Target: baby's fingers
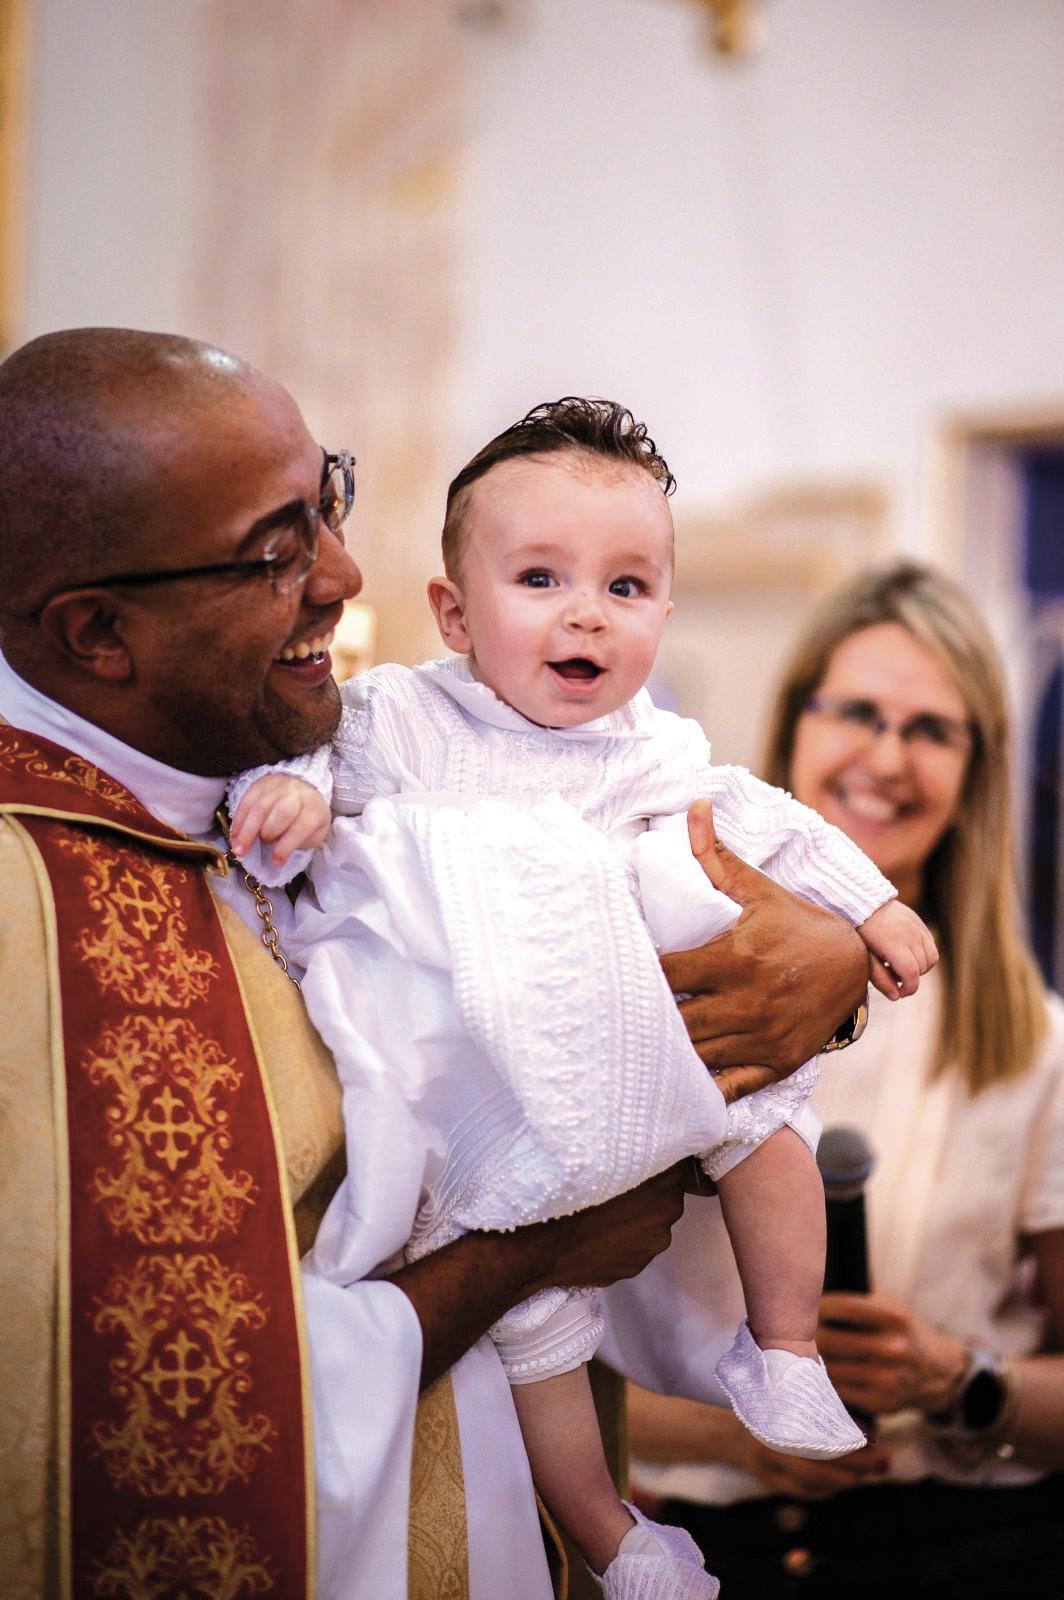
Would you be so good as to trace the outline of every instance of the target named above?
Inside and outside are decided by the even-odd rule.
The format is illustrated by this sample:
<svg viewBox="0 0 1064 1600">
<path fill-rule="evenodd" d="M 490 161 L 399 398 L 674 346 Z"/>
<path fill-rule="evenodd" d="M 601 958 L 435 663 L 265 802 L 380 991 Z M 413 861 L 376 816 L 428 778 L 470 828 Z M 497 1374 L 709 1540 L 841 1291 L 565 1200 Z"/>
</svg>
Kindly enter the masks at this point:
<svg viewBox="0 0 1064 1600">
<path fill-rule="evenodd" d="M 922 968 L 914 948 L 906 944 L 891 949 L 887 955 L 887 964 L 894 975 L 898 995 L 909 996 L 916 992 Z"/>
<path fill-rule="evenodd" d="M 256 794 L 256 786 L 252 786 L 242 799 L 232 819 L 230 830 L 230 842 L 232 850 L 239 856 L 244 854 L 261 835 L 263 820 L 270 808 L 269 792 Z"/>
<path fill-rule="evenodd" d="M 939 953 L 934 939 L 929 930 L 924 926 L 921 934 L 919 953 L 921 963 L 920 968 L 921 974 L 926 974 L 939 962 Z"/>
<path fill-rule="evenodd" d="M 263 827 L 262 836 L 273 843 L 272 858 L 275 865 L 283 866 L 295 850 L 315 847 L 322 842 L 328 831 L 330 820 L 329 809 L 321 797 L 312 791 L 279 797 Z"/>
<path fill-rule="evenodd" d="M 899 957 L 899 962 L 894 961 L 895 950 L 883 948 L 882 953 L 891 965 L 900 969 L 900 958 L 904 949 L 908 951 L 916 967 L 917 976 L 924 974 L 937 964 L 939 957 L 933 936 L 923 920 L 910 908 L 894 902 L 889 911 L 892 918 L 891 929 L 891 940 Z"/>
<path fill-rule="evenodd" d="M 323 818 L 319 821 L 301 815 L 280 836 L 274 843 L 271 854 L 273 862 L 276 866 L 283 866 L 295 850 L 314 848 L 321 844 L 328 833 L 330 818 L 326 809 Z"/>
<path fill-rule="evenodd" d="M 305 802 L 303 796 L 294 790 L 287 790 L 272 797 L 265 807 L 259 830 L 260 836 L 265 843 L 275 843 L 294 825 L 298 823 Z"/>
<path fill-rule="evenodd" d="M 890 1000 L 898 1000 L 901 996 L 901 991 L 897 980 L 893 972 L 871 949 L 869 953 L 870 973 L 870 979 L 873 986 Z"/>
</svg>

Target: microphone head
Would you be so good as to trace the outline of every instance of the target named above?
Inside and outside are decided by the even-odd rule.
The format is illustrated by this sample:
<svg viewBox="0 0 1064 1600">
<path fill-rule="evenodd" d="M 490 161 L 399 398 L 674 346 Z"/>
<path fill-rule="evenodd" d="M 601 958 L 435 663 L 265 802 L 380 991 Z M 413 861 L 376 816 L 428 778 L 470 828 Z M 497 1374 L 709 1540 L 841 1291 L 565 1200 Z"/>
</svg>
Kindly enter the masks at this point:
<svg viewBox="0 0 1064 1600">
<path fill-rule="evenodd" d="M 817 1163 L 823 1181 L 826 1199 L 841 1200 L 855 1199 L 862 1191 L 875 1165 L 876 1157 L 868 1140 L 860 1130 L 850 1125 L 840 1124 L 825 1129 L 821 1136 L 817 1151 Z"/>
</svg>

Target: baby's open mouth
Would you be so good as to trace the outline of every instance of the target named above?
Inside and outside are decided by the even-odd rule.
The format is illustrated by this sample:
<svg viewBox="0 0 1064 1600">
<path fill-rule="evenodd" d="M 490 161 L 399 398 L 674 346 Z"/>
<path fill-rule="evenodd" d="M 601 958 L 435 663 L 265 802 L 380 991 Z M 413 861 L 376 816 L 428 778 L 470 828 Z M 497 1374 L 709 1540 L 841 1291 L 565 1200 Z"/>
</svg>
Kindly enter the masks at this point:
<svg viewBox="0 0 1064 1600">
<path fill-rule="evenodd" d="M 567 659 L 548 663 L 552 669 L 560 676 L 570 681 L 591 681 L 600 676 L 605 669 L 586 658 L 569 658 Z"/>
</svg>

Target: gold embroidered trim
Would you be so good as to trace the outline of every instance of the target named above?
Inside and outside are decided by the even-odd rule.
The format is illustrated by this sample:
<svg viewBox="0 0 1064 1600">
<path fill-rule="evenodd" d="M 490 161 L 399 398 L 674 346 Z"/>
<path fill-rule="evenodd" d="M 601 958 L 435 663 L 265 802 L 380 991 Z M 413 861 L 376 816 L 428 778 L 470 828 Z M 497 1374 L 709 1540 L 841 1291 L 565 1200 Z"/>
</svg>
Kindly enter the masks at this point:
<svg viewBox="0 0 1064 1600">
<path fill-rule="evenodd" d="M 115 1232 L 130 1232 L 141 1244 L 207 1243 L 237 1228 L 247 1206 L 253 1203 L 259 1190 L 250 1173 L 225 1166 L 232 1143 L 228 1112 L 217 1104 L 218 1090 L 237 1090 L 242 1076 L 214 1039 L 203 1036 L 189 1019 L 128 1015 L 114 1028 L 106 1028 L 80 1064 L 94 1085 L 112 1084 L 116 1102 L 107 1108 L 108 1143 L 122 1158 L 118 1169 L 96 1168 L 91 1192 Z"/>
<path fill-rule="evenodd" d="M 115 820 L 82 812 L 0 799 L 0 815 L 9 818 L 38 818 L 68 823 L 77 828 L 89 827 L 106 832 L 117 839 L 145 843 L 173 857 L 192 858 L 206 870 L 223 878 L 228 875 L 229 869 L 225 854 L 216 846 L 194 838 L 164 834 L 130 826 Z"/>
<path fill-rule="evenodd" d="M 66 1072 L 61 1013 L 57 1004 L 52 1006 L 49 1021 L 49 1043 L 53 1092 L 56 1189 L 56 1309 L 57 1463 L 58 1579 L 60 1600 L 68 1600 L 72 1592 L 71 1555 L 71 1484 L 72 1395 L 70 1365 L 71 1337 L 70 1280 L 65 1268 L 70 1252 L 70 1200 Z M 14 816 L 6 820 L 21 841 L 36 880 L 42 911 L 42 923 L 47 952 L 49 994 L 57 997 L 61 993 L 55 906 L 50 876 L 34 841 Z"/>
<path fill-rule="evenodd" d="M 307 1510 L 306 1521 L 307 1600 L 316 1593 L 317 1534 L 314 1459 L 313 1403 L 309 1346 L 295 1218 L 291 1205 L 284 1205 L 283 1210 L 286 1246 L 294 1290 L 294 1308 L 302 1377 L 301 1390 L 304 1437 L 304 1481 L 302 1486 Z M 270 1126 L 282 1193 L 288 1194 L 288 1179 L 280 1121 L 270 1078 L 254 1021 L 253 1012 L 237 960 L 223 920 L 219 919 L 219 927 L 227 949 L 257 1064 Z"/>
<path fill-rule="evenodd" d="M 82 859 L 86 866 L 87 903 L 99 919 L 97 929 L 83 931 L 78 948 L 103 992 L 114 991 L 128 1004 L 146 1006 L 168 1005 L 180 1010 L 205 997 L 219 971 L 208 950 L 187 949 L 184 939 L 187 928 L 174 891 L 187 880 L 187 870 L 144 857 L 133 858 L 90 834 L 72 831 L 58 842 L 64 852 Z"/>
<path fill-rule="evenodd" d="M 19 741 L 0 734 L 0 770 L 14 773 L 21 768 L 27 777 L 65 784 L 83 793 L 95 795 L 119 812 L 133 813 L 141 809 L 138 801 L 121 785 L 81 757 L 70 753 L 60 765 L 38 750 L 18 748 Z"/>
<path fill-rule="evenodd" d="M 263 1557 L 248 1529 L 236 1530 L 220 1517 L 146 1519 L 127 1535 L 116 1537 L 93 1578 L 93 1593 L 109 1600 L 169 1600 L 173 1595 L 187 1596 L 191 1590 L 215 1600 L 239 1600 L 269 1591 L 274 1585 L 273 1564 L 269 1557 Z"/>
<path fill-rule="evenodd" d="M 104 817 L 66 817 L 40 807 L 0 806 L 25 838 L 41 889 L 51 966 L 58 1121 L 73 1097 L 59 1184 L 67 1186 L 74 1157 L 70 1139 L 83 1128 L 77 1193 L 96 1202 L 97 1218 L 66 1203 L 60 1219 L 60 1493 L 62 1592 L 69 1596 L 75 1577 L 101 1595 L 148 1597 L 198 1593 L 218 1600 L 275 1590 L 311 1594 L 312 1515 L 301 1514 L 294 1550 L 283 1511 L 292 1499 L 283 1463 L 291 1436 L 308 1445 L 295 1395 L 276 1391 L 279 1370 L 270 1330 L 297 1338 L 285 1366 L 305 1360 L 295 1259 L 289 1238 L 288 1302 L 273 1305 L 276 1271 L 265 1273 L 268 1291 L 246 1276 L 241 1250 L 219 1243 L 220 1255 L 183 1251 L 136 1255 L 136 1245 L 196 1246 L 237 1231 L 261 1249 L 257 1180 L 234 1161 L 246 1123 L 235 1119 L 252 1083 L 245 1023 L 211 991 L 225 969 L 225 956 L 201 922 L 206 887 L 191 881 L 220 855 L 190 840 L 169 840 Z M 19 780 L 55 779 L 95 795 L 97 807 L 137 815 L 142 810 L 121 788 L 83 763 L 66 761 L 62 777 L 44 757 L 11 749 Z M 267 1137 L 280 1186 L 254 1167 L 277 1224 L 292 1235 L 276 1121 L 264 1082 L 266 1104 L 252 1105 L 250 1149 Z M 186 1496 L 220 1496 L 235 1486 L 263 1481 L 253 1473 L 272 1456 L 267 1483 L 282 1494 L 261 1527 L 244 1490 L 212 1517 L 175 1516 Z M 64 858 L 82 915 L 63 937 L 52 881 Z M 104 1226 L 135 1245 L 119 1252 L 105 1281 L 91 1272 Z M 155 1500 L 156 1516 L 130 1526 L 122 1507 L 130 1493 Z M 41 848 L 25 831 L 33 818 L 61 822 Z M 80 1389 L 71 1389 L 70 1356 L 79 1343 L 87 1362 L 75 1364 Z M 80 1298 L 76 1318 L 63 1296 L 68 1274 Z M 130 852 L 129 838 L 143 839 L 164 855 Z M 79 1242 L 75 1266 L 70 1261 L 71 1220 Z M 198 856 L 195 865 L 174 864 L 166 855 Z M 77 1004 L 64 1019 L 67 984 Z M 212 1021 L 195 1026 L 201 1001 Z M 154 1012 L 156 1007 L 190 1013 L 176 1017 Z M 93 1004 L 107 1019 L 93 1028 Z M 312 1464 L 303 1448 L 301 1480 Z M 85 1377 L 97 1360 L 104 1371 Z"/>
<path fill-rule="evenodd" d="M 96 1422 L 91 1439 L 114 1485 L 128 1485 L 147 1496 L 219 1493 L 235 1479 L 247 1480 L 276 1430 L 265 1415 L 247 1413 L 252 1383 L 250 1357 L 239 1341 L 242 1331 L 264 1327 L 268 1315 L 244 1275 L 225 1268 L 215 1255 L 140 1256 L 131 1273 L 112 1276 L 93 1320 L 94 1332 L 119 1335 L 123 1348 L 110 1362 L 111 1393 L 126 1412 L 120 1424 Z"/>
<path fill-rule="evenodd" d="M 459 1428 L 452 1383 L 448 1374 L 422 1393 L 416 1412 L 411 1474 L 408 1555 L 408 1600 L 469 1600 L 468 1538 Z"/>
</svg>

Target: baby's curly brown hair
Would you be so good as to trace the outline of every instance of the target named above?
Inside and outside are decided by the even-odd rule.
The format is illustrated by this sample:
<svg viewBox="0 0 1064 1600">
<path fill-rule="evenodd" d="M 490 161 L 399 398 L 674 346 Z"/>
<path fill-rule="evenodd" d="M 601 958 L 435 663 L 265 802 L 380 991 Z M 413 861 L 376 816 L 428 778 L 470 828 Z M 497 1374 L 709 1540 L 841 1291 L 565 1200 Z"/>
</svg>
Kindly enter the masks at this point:
<svg viewBox="0 0 1064 1600">
<path fill-rule="evenodd" d="M 441 548 L 447 576 L 457 578 L 461 560 L 471 485 L 500 463 L 519 456 L 569 452 L 635 466 L 647 472 L 668 496 L 675 490 L 675 479 L 644 423 L 637 421 L 631 411 L 616 402 L 603 399 L 568 396 L 538 405 L 478 451 L 453 479 L 448 490 Z"/>
</svg>

